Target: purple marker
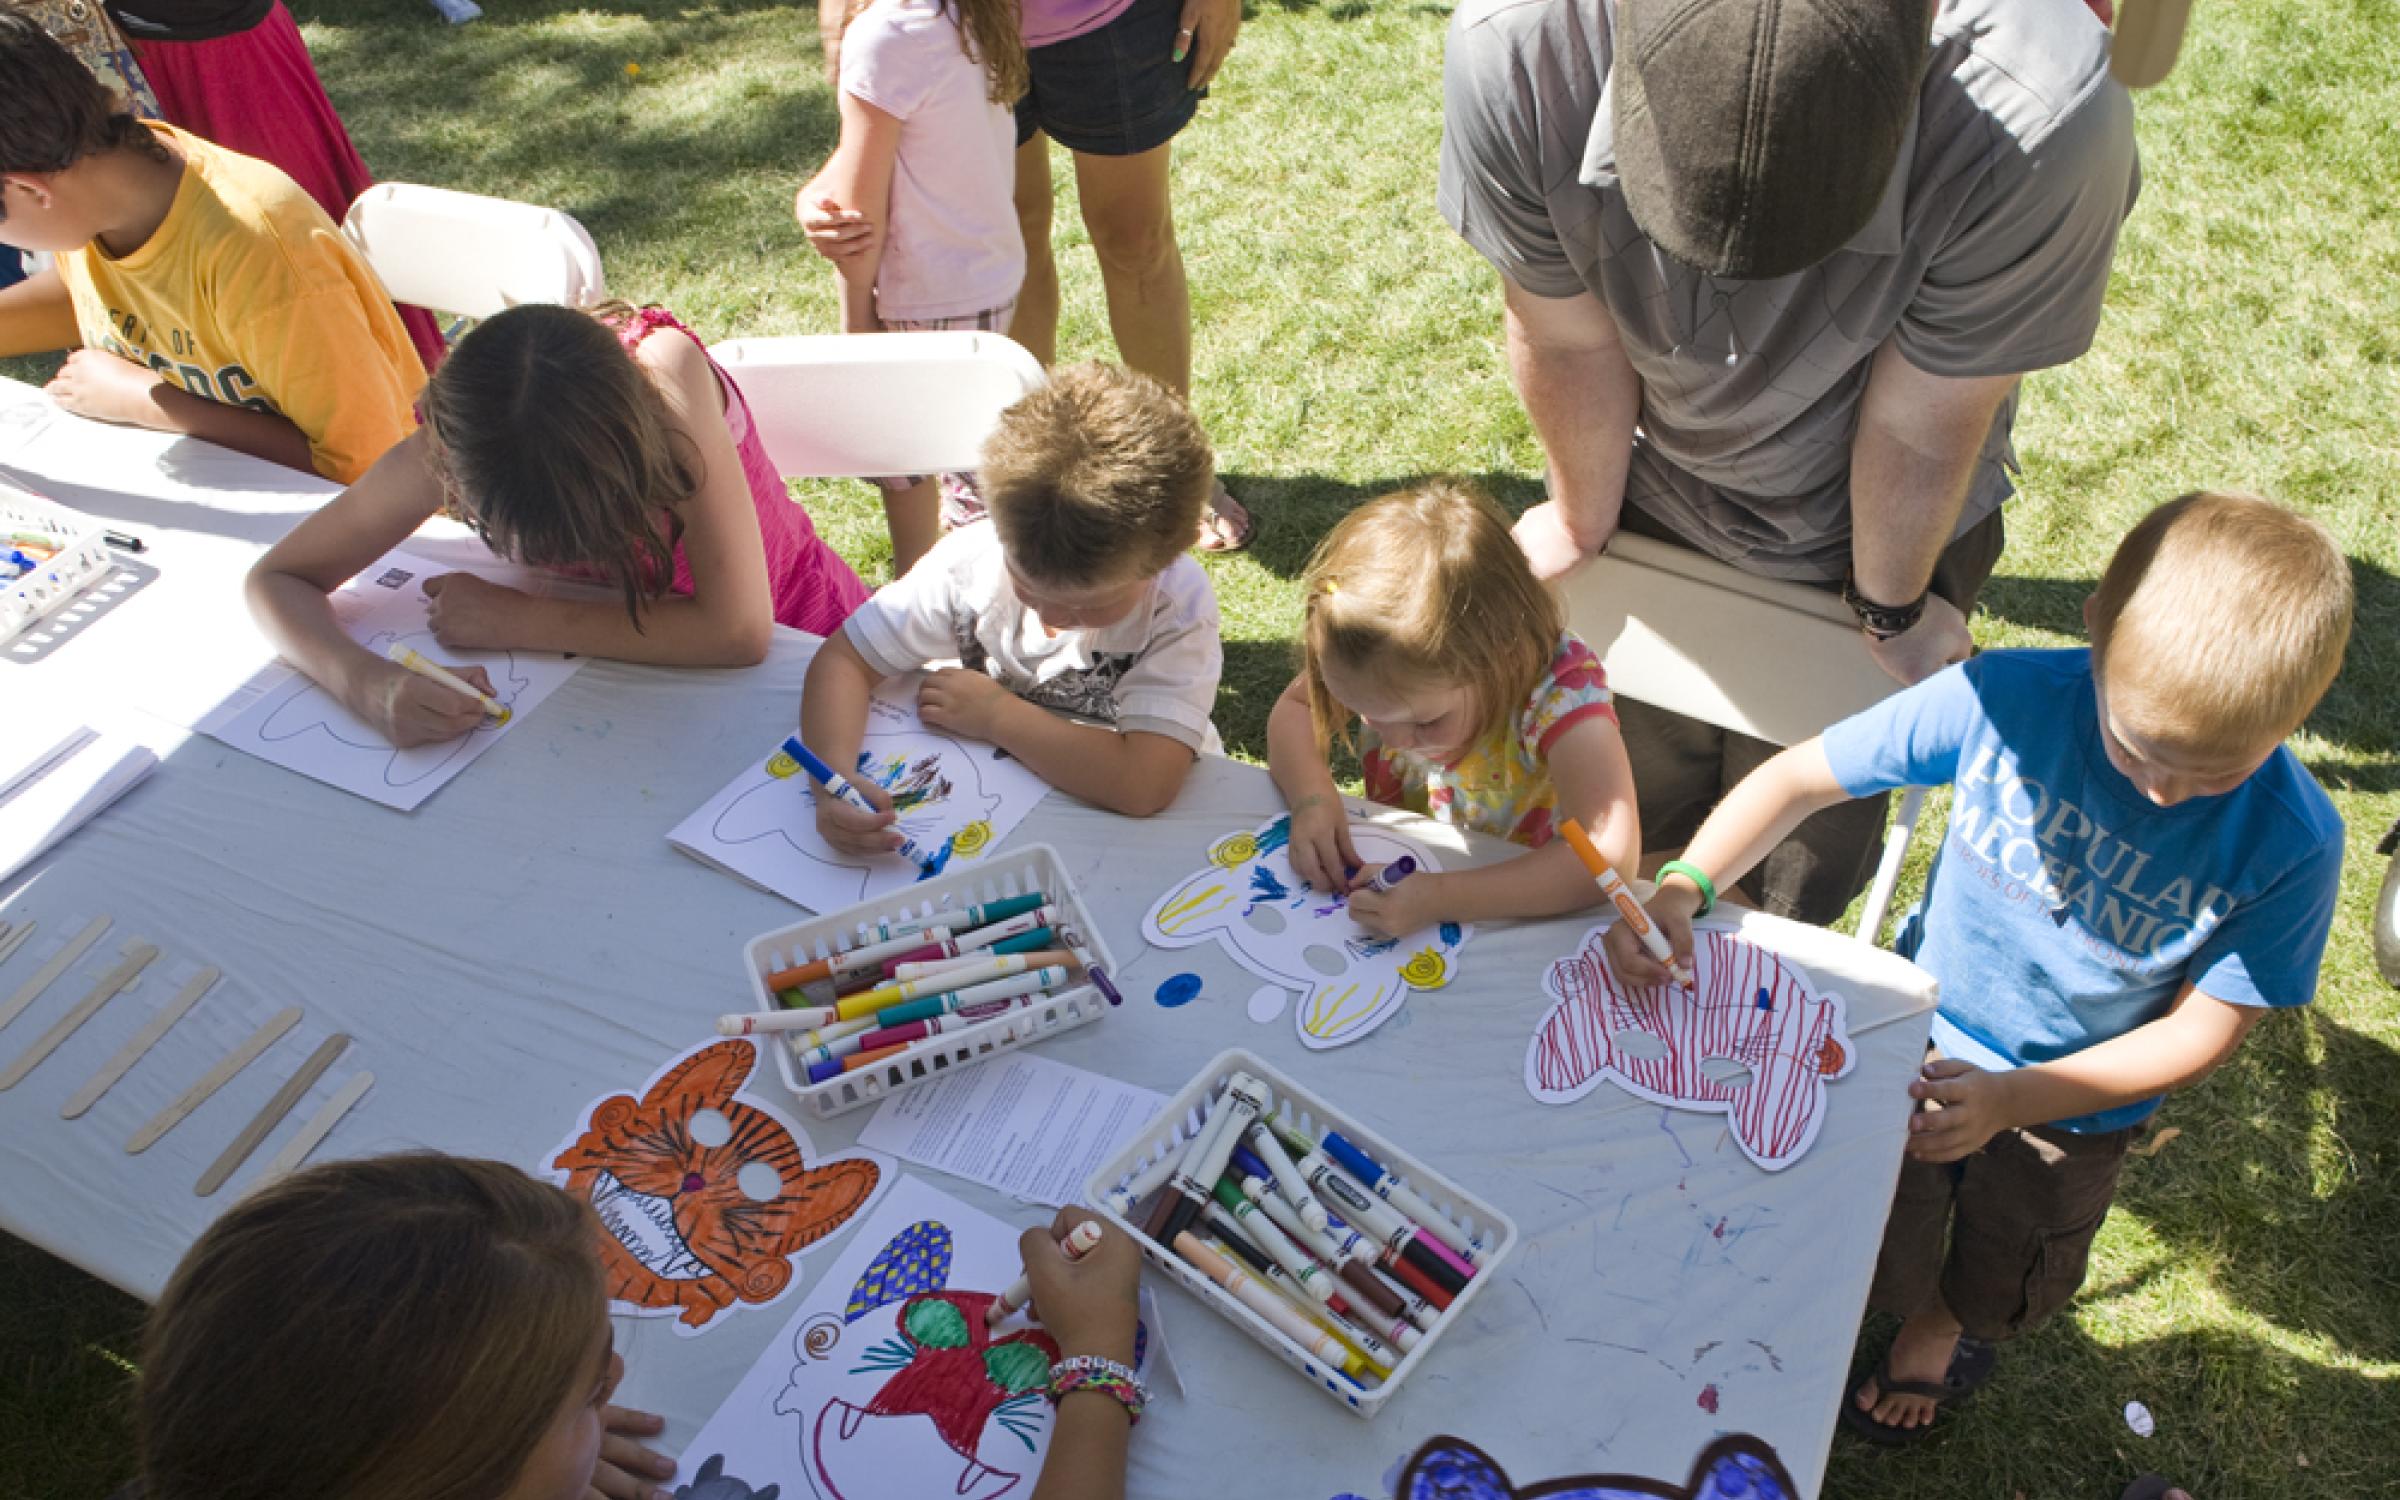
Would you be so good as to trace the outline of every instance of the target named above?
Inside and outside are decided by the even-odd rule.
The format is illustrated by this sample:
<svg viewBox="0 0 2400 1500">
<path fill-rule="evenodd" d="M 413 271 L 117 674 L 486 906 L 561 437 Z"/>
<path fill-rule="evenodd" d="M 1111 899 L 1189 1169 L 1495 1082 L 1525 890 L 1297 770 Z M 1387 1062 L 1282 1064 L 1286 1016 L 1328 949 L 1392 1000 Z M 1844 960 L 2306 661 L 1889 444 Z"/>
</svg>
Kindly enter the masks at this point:
<svg viewBox="0 0 2400 1500">
<path fill-rule="evenodd" d="M 1404 855 L 1379 869 L 1376 874 L 1363 884 L 1358 889 L 1378 893 L 1387 892 L 1418 869 L 1418 862 L 1414 856 Z"/>
</svg>

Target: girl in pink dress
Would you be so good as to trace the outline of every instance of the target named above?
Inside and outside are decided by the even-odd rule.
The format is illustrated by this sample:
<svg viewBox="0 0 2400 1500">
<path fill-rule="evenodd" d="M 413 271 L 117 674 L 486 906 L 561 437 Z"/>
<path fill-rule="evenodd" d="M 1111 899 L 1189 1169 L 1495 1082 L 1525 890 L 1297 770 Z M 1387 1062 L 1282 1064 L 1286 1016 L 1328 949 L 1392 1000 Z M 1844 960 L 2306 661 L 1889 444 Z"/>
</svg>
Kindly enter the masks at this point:
<svg viewBox="0 0 2400 1500">
<path fill-rule="evenodd" d="M 425 388 L 421 429 L 394 446 L 365 476 L 286 536 L 251 571 L 251 609 L 283 655 L 398 746 L 444 740 L 475 728 L 479 703 L 364 650 L 338 626 L 326 597 L 445 508 L 468 523 L 503 557 L 611 586 L 618 600 L 543 597 L 460 572 L 427 580 L 432 629 L 446 647 L 556 651 L 667 665 L 740 667 L 764 658 L 776 623 L 827 635 L 867 596 L 859 577 L 821 538 L 766 456 L 743 394 L 690 331 L 664 311 L 613 305 L 589 312 L 548 305 L 513 307 L 463 337 Z"/>
</svg>

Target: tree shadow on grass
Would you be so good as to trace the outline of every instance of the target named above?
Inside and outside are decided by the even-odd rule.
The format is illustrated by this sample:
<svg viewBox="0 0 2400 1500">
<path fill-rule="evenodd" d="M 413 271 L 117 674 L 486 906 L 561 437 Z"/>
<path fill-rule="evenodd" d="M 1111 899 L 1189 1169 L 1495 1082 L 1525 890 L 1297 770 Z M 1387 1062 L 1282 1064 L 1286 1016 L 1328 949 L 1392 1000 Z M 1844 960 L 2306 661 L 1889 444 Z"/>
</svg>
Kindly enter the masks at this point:
<svg viewBox="0 0 2400 1500">
<path fill-rule="evenodd" d="M 2351 568 L 2356 601 L 2352 633 L 2342 672 L 2303 727 L 2307 733 L 2340 748 L 2338 756 L 2304 755 L 2309 770 L 2335 790 L 2375 794 L 2400 790 L 2400 701 L 2400 580 L 2378 565 L 2352 557 Z M 1990 579 L 1979 601 L 1981 610 L 2011 623 L 2080 640 L 2085 636 L 2082 609 L 2098 580 L 2023 577 L 2001 573 Z"/>
<path fill-rule="evenodd" d="M 2237 1334 L 2213 1328 L 2105 1344 L 2066 1315 L 2004 1347 L 1997 1372 L 1971 1405 L 1942 1412 L 1931 1434 L 1905 1454 L 1890 1453 L 1842 1432 L 1836 1436 L 1822 1494 L 1856 1500 L 1945 1495 L 2106 1500 L 2143 1472 L 2162 1472 L 2199 1497 L 2380 1493 L 2390 1465 L 2385 1383 L 2363 1373 L 2330 1368 Z M 1860 1338 L 1849 1390 L 1864 1380 L 1890 1340 L 1891 1320 L 1873 1318 Z M 2123 1410 L 2134 1399 L 2152 1410 L 2157 1432 L 2144 1440 L 2128 1429 Z"/>
<path fill-rule="evenodd" d="M 1315 547 L 1342 517 L 1370 499 L 1434 479 L 1461 479 L 1493 499 L 1512 519 L 1545 497 L 1539 480 L 1499 470 L 1476 473 L 1426 471 L 1360 484 L 1316 474 L 1284 475 L 1225 474 L 1222 478 L 1260 523 L 1247 557 L 1277 577 L 1289 580 L 1300 578 Z"/>
</svg>

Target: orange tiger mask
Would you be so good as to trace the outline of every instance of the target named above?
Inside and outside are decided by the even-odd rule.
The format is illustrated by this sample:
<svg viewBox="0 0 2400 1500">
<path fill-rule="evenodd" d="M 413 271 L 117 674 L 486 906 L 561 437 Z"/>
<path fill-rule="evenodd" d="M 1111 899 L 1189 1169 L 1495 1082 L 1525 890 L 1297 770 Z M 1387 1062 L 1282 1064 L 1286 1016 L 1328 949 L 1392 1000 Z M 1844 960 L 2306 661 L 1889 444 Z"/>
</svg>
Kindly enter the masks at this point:
<svg viewBox="0 0 2400 1500">
<path fill-rule="evenodd" d="M 736 1097 L 758 1061 L 753 1043 L 734 1039 L 705 1046 L 671 1067 L 639 1100 L 617 1094 L 593 1106 L 585 1132 L 550 1163 L 567 1174 L 568 1191 L 590 1202 L 601 1219 L 600 1251 L 614 1301 L 654 1310 L 680 1309 L 680 1322 L 697 1331 L 735 1303 L 766 1304 L 780 1295 L 793 1279 L 792 1255 L 836 1232 L 874 1196 L 882 1173 L 873 1161 L 852 1158 L 810 1168 L 791 1129 L 773 1114 Z"/>
</svg>

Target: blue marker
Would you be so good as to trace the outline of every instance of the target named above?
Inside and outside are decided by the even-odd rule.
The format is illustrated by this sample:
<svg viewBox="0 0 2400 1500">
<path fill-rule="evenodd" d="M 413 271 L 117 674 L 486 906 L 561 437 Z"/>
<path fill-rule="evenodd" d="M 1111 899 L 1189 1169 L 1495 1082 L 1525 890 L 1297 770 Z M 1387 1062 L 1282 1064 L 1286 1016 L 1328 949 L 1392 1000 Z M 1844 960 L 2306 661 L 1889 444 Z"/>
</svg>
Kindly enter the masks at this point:
<svg viewBox="0 0 2400 1500">
<path fill-rule="evenodd" d="M 1326 1155 L 1393 1207 L 1409 1217 L 1420 1228 L 1474 1268 L 1479 1268 L 1483 1251 L 1438 1210 L 1360 1148 L 1336 1132 L 1328 1130 L 1321 1144 Z"/>
<path fill-rule="evenodd" d="M 767 766 L 768 774 L 785 779 L 795 771 L 805 769 L 816 782 L 841 801 L 873 816 L 882 812 L 846 779 L 818 757 L 795 734 L 786 738 L 778 755 L 770 758 Z M 919 866 L 922 880 L 940 874 L 950 856 L 951 845 L 947 840 L 941 849 L 930 855 L 903 834 L 897 852 Z"/>
<path fill-rule="evenodd" d="M 1418 862 L 1414 856 L 1404 855 L 1384 866 L 1359 889 L 1379 893 L 1387 892 L 1418 869 Z"/>
</svg>

